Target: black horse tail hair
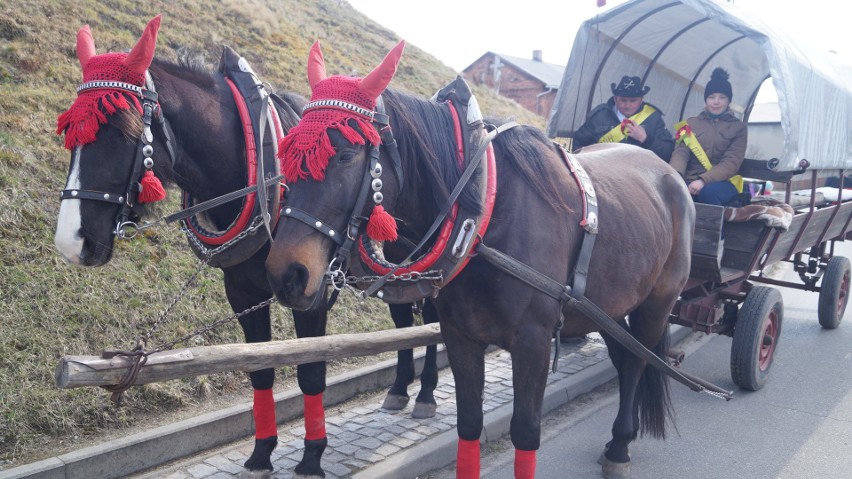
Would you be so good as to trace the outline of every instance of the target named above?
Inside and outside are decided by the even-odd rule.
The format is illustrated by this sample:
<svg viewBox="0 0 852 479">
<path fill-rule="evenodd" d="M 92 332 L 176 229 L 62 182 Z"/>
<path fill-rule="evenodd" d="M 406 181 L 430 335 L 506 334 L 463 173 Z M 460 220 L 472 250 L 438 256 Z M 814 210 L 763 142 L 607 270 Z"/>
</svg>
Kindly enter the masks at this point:
<svg viewBox="0 0 852 479">
<path fill-rule="evenodd" d="M 637 396 L 639 404 L 640 432 L 642 436 L 648 435 L 654 438 L 665 439 L 666 429 L 666 422 L 670 422 L 676 429 L 674 421 L 674 412 L 671 405 L 668 378 L 663 372 L 658 369 L 648 365 L 643 372 L 638 385 Z M 660 341 L 651 351 L 665 360 L 665 355 L 669 348 L 670 338 L 667 328 Z"/>
</svg>

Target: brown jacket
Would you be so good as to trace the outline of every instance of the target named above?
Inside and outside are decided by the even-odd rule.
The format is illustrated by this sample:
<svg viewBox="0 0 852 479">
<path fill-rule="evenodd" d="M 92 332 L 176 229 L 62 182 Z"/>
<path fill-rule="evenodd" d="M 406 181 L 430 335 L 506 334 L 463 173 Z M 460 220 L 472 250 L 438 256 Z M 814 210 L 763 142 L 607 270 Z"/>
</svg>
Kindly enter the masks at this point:
<svg viewBox="0 0 852 479">
<path fill-rule="evenodd" d="M 714 119 L 709 116 L 706 111 L 702 111 L 698 116 L 689 118 L 688 123 L 691 129 L 710 160 L 713 167 L 708 173 L 696 157 L 684 143 L 677 144 L 669 162 L 673 168 L 679 172 L 688 183 L 700 178 L 707 184 L 726 180 L 736 175 L 743 161 L 747 144 L 747 126 L 734 116 L 729 110 L 718 118 Z"/>
</svg>

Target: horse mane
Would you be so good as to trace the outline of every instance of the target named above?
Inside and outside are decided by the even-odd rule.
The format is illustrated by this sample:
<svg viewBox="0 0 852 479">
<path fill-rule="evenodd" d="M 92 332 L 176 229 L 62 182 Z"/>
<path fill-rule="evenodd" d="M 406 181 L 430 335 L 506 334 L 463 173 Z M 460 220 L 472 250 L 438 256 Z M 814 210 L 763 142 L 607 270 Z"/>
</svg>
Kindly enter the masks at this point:
<svg viewBox="0 0 852 479">
<path fill-rule="evenodd" d="M 431 199 L 436 210 L 444 206 L 452 190 L 456 185 L 462 173 L 457 166 L 456 148 L 453 123 L 446 104 L 427 100 L 403 93 L 393 89 L 387 89 L 382 96 L 398 146 L 403 165 L 406 181 L 405 189 L 411 191 L 416 184 L 423 183 L 427 184 L 432 195 Z M 467 186 L 457 198 L 460 206 L 477 214 L 483 210 L 477 190 L 471 186 L 480 181 L 478 172 L 472 176 Z M 421 178 L 420 174 L 425 174 L 425 178 Z"/>
<path fill-rule="evenodd" d="M 538 195 L 558 211 L 569 213 L 574 210 L 565 202 L 566 194 L 564 188 L 557 182 L 552 163 L 547 161 L 548 157 L 559 154 L 557 150 L 558 146 L 548 138 L 542 131 L 535 127 L 527 125 L 522 125 L 509 129 L 498 135 L 493 141 L 496 156 L 500 162 L 498 166 L 506 164 L 522 177 L 524 183 L 531 186 Z M 498 126 L 506 123 L 512 119 L 486 118 L 486 122 Z M 499 183 L 505 175 L 498 175 L 498 195 L 499 193 Z M 562 165 L 566 171 L 567 166 Z"/>
</svg>

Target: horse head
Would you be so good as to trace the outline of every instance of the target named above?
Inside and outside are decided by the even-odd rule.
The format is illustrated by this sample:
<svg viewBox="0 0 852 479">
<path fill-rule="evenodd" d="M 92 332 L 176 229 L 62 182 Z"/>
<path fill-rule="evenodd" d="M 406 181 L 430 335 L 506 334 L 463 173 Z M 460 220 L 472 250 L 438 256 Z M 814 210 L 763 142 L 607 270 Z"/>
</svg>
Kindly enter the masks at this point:
<svg viewBox="0 0 852 479">
<path fill-rule="evenodd" d="M 381 113 L 382 95 L 394 75 L 405 44 L 401 41 L 373 71 L 363 78 L 326 75 L 322 53 L 318 42 L 311 48 L 307 71 L 312 94 L 300 122 L 282 141 L 279 150 L 284 173 L 290 183 L 290 193 L 278 231 L 266 264 L 270 284 L 282 304 L 297 309 L 310 309 L 320 303 L 327 273 L 343 274 L 355 241 L 363 231 L 375 241 L 394 241 L 397 235 L 395 220 L 389 215 L 400 190 L 400 175 L 395 175 L 384 148 L 380 148 L 384 140 L 383 131 L 388 131 L 387 116 Z"/>
<path fill-rule="evenodd" d="M 161 16 L 157 16 L 149 22 L 137 43 L 129 53 L 119 52 L 97 54 L 88 24 L 77 33 L 77 54 L 83 73 L 83 82 L 78 88 L 78 95 L 71 107 L 57 118 L 57 134 L 65 134 L 65 147 L 71 151 L 71 160 L 65 188 L 62 193 L 55 239 L 57 249 L 65 259 L 76 265 L 97 266 L 105 264 L 111 258 L 115 236 L 123 233 L 122 223 L 135 219 L 142 213 L 141 204 L 164 199 L 165 193 L 157 175 L 172 162 L 162 141 L 162 135 L 153 135 L 151 130 L 158 126 L 150 121 L 160 114 L 156 96 L 148 87 L 147 70 L 153 59 Z"/>
</svg>

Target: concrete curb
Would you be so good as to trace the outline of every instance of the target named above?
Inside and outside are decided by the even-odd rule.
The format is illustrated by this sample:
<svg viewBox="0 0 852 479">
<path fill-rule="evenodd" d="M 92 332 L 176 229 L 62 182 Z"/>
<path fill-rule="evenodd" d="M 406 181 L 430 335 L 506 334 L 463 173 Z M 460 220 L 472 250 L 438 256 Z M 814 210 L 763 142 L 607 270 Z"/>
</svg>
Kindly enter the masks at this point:
<svg viewBox="0 0 852 479">
<path fill-rule="evenodd" d="M 223 445 L 245 439 L 253 434 L 252 403 L 248 402 L 216 411 L 133 435 L 32 463 L 0 471 L 0 479 L 20 479 L 27 478 L 50 479 L 81 479 L 121 477 L 140 472 Z M 326 407 L 338 405 L 360 394 L 372 392 L 389 387 L 395 379 L 396 359 L 390 359 L 371 366 L 357 369 L 328 379 L 324 400 Z M 303 415 L 302 393 L 297 387 L 275 395 L 277 422 L 281 423 L 299 418 Z M 437 358 L 438 368 L 449 366 L 444 346 L 439 344 Z M 421 351 L 415 355 L 415 366 L 418 376 L 424 364 L 425 348 L 417 348 Z"/>
<path fill-rule="evenodd" d="M 379 477 L 415 477 L 433 470 L 445 467 L 455 462 L 458 439 L 456 429 L 451 429 L 424 441 L 413 447 L 404 450 L 370 467 L 364 469 L 353 475 L 351 479 L 371 479 Z M 548 386 L 545 392 L 542 409 L 542 416 L 570 401 L 578 396 L 589 392 L 615 378 L 617 373 L 609 360 L 588 367 Z M 513 405 L 508 403 L 486 414 L 483 419 L 483 431 L 480 443 L 498 440 L 509 433 Z M 692 333 L 691 329 L 681 326 L 671 325 L 671 344 L 676 345 L 686 338 Z"/>
</svg>

